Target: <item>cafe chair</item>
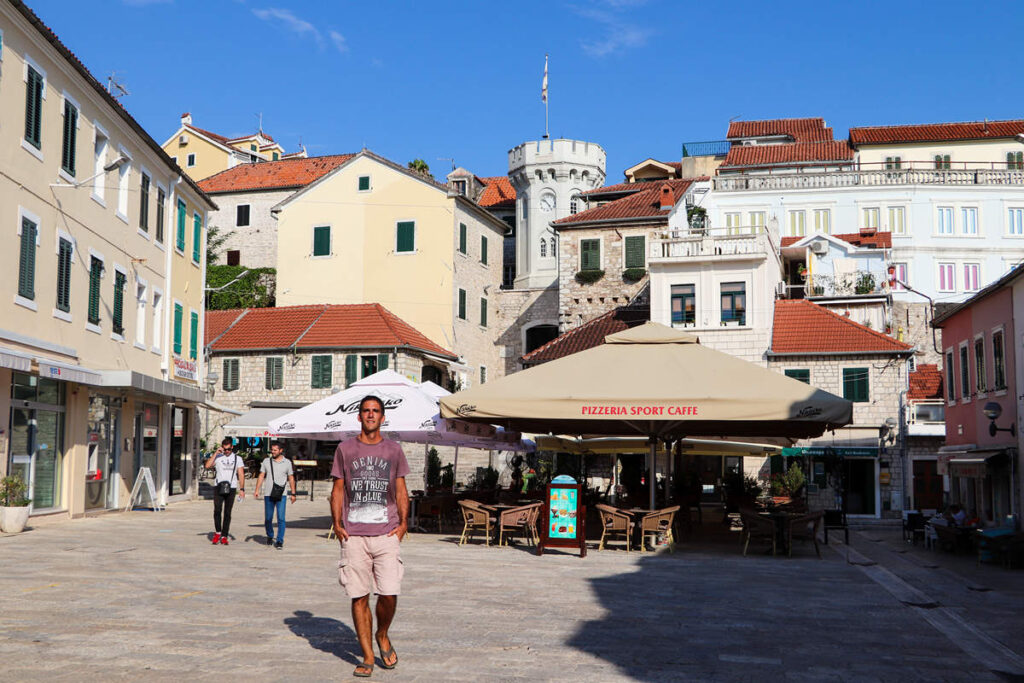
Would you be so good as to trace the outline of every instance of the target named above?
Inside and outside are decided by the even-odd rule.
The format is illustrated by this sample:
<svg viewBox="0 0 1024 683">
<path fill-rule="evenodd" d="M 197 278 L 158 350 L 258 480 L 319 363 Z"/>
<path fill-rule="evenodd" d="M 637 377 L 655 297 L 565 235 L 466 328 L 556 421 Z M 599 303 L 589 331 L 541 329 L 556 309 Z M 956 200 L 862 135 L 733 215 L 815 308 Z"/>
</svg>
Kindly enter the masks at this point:
<svg viewBox="0 0 1024 683">
<path fill-rule="evenodd" d="M 767 541 L 771 544 L 772 556 L 776 555 L 777 549 L 777 537 L 775 524 L 771 518 L 765 517 L 747 512 L 741 512 L 741 520 L 743 524 L 743 532 L 742 536 L 743 548 L 743 556 L 747 555 L 748 548 L 751 540 L 763 540 Z"/>
<path fill-rule="evenodd" d="M 818 543 L 818 536 L 824 516 L 824 510 L 794 517 L 788 520 L 787 529 L 787 554 L 791 558 L 794 540 L 812 541 L 818 558 L 821 559 L 820 549 Z"/>
<path fill-rule="evenodd" d="M 511 533 L 519 530 L 524 536 L 525 541 L 526 534 L 530 533 L 529 524 L 532 509 L 535 505 L 527 505 L 501 510 L 499 517 L 499 546 L 507 544 L 505 536 L 507 532 Z"/>
<path fill-rule="evenodd" d="M 461 537 L 459 543 L 460 546 L 465 544 L 476 530 L 485 530 L 485 545 L 489 546 L 493 527 L 495 520 L 486 510 L 473 504 L 475 501 L 459 501 L 459 505 L 463 516 L 464 525 Z"/>
<path fill-rule="evenodd" d="M 641 550 L 644 551 L 644 537 L 648 534 L 655 534 L 656 538 L 663 538 L 670 552 L 674 552 L 673 522 L 675 513 L 681 509 L 678 505 L 651 512 L 643 516 L 640 523 L 641 541 Z"/>
<path fill-rule="evenodd" d="M 542 503 L 529 504 L 530 511 L 527 521 L 527 531 L 529 532 L 535 547 L 539 542 L 540 538 L 537 525 L 543 505 Z"/>
<path fill-rule="evenodd" d="M 612 506 L 605 504 L 595 504 L 601 518 L 602 530 L 602 535 L 599 543 L 598 550 L 603 550 L 607 539 L 614 535 L 622 535 L 627 553 L 630 549 L 632 533 L 635 525 L 632 516 Z"/>
<path fill-rule="evenodd" d="M 828 541 L 829 530 L 839 530 L 843 531 L 845 544 L 849 546 L 849 529 L 847 523 L 846 513 L 841 510 L 825 510 L 823 519 L 824 539 L 824 543 L 828 546 L 829 540 Z"/>
<path fill-rule="evenodd" d="M 926 521 L 925 517 L 922 513 L 911 511 L 906 511 L 903 520 L 903 541 L 912 542 L 915 546 L 919 536 L 923 542 L 925 535 L 925 527 Z"/>
</svg>

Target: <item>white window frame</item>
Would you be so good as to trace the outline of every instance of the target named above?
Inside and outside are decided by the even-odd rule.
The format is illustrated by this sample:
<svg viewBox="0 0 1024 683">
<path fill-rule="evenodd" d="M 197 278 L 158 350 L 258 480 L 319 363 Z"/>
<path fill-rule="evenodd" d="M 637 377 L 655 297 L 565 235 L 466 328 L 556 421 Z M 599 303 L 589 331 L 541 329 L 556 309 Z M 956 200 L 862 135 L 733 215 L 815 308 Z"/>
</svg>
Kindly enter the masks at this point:
<svg viewBox="0 0 1024 683">
<path fill-rule="evenodd" d="M 358 174 L 357 177 L 357 193 L 367 193 L 373 190 L 372 174 Z M 366 190 L 359 190 L 359 180 L 365 176 L 368 180 L 368 186 Z"/>
<path fill-rule="evenodd" d="M 956 353 L 958 364 L 957 380 L 961 386 L 958 395 L 958 399 L 963 403 L 969 403 L 972 397 L 971 386 L 971 378 L 970 367 L 972 363 L 973 345 L 967 339 L 958 344 Z M 963 351 L 966 350 L 966 366 Z M 966 368 L 966 382 L 964 382 L 964 372 Z"/>
<path fill-rule="evenodd" d="M 582 241 L 587 240 L 599 240 L 599 266 L 598 270 L 605 270 L 605 250 L 602 236 L 590 236 L 588 237 L 577 237 L 577 263 L 581 272 L 582 270 Z"/>
<path fill-rule="evenodd" d="M 732 211 L 723 213 L 724 224 L 728 235 L 738 235 L 741 233 L 742 221 L 742 212 L 738 211 Z"/>
<path fill-rule="evenodd" d="M 794 209 L 788 211 L 787 222 L 787 226 L 788 236 L 795 237 L 801 237 L 807 235 L 806 213 L 806 209 Z M 799 226 L 795 225 L 799 222 Z"/>
<path fill-rule="evenodd" d="M 174 298 L 168 310 L 169 317 L 168 322 L 168 331 L 170 338 L 169 348 L 172 358 L 186 358 L 187 354 L 185 352 L 187 348 L 186 341 L 187 319 L 185 302 Z M 176 307 L 181 307 L 182 311 L 182 323 L 181 352 L 174 352 L 174 312 Z"/>
<path fill-rule="evenodd" d="M 831 234 L 831 208 L 813 208 L 814 228 L 816 234 Z M 824 216 L 824 230 L 821 229 L 822 219 Z"/>
<path fill-rule="evenodd" d="M 907 207 L 902 205 L 891 205 L 886 206 L 887 214 L 887 227 L 889 232 L 894 236 L 907 236 Z M 901 220 L 899 221 L 900 229 L 896 230 L 894 224 L 895 215 L 899 215 Z"/>
<path fill-rule="evenodd" d="M 135 282 L 136 317 L 135 326 L 135 335 L 134 346 L 144 351 L 147 349 L 146 344 L 146 331 L 147 317 L 146 310 L 147 300 L 149 296 L 149 286 L 146 280 L 136 275 Z M 139 291 L 141 287 L 141 297 Z"/>
<path fill-rule="evenodd" d="M 60 109 L 61 109 L 62 124 L 66 111 L 66 103 L 70 103 L 77 111 L 78 115 L 76 119 L 76 143 L 77 141 L 77 133 L 81 130 L 82 111 L 81 107 L 77 100 L 65 90 L 62 93 Z M 61 164 L 58 168 L 58 176 L 64 180 L 73 184 L 77 182 L 75 177 L 67 173 Z M 77 149 L 75 149 L 73 153 L 77 167 L 78 162 Z M 63 125 L 62 127 L 62 135 L 63 133 Z"/>
<path fill-rule="evenodd" d="M 95 175 L 92 182 L 93 187 L 90 194 L 91 198 L 106 209 L 105 194 L 105 178 L 106 174 L 103 170 L 106 165 L 106 159 L 110 148 L 111 142 L 109 134 L 97 121 L 93 120 L 94 135 L 93 138 L 93 172 Z M 101 137 L 105 141 L 101 152 L 97 155 L 96 148 L 97 143 Z"/>
<path fill-rule="evenodd" d="M 37 251 L 41 245 L 42 222 L 39 216 L 19 205 L 18 210 L 18 218 L 16 226 L 16 234 L 20 238 L 22 232 L 23 219 L 27 219 L 36 225 L 36 235 L 35 246 Z M 22 297 L 15 290 L 14 299 L 14 303 L 36 312 L 38 311 L 38 305 L 36 301 Z M 38 264 L 38 254 L 35 261 Z M 20 245 L 20 239 L 16 242 Z"/>
<path fill-rule="evenodd" d="M 61 238 L 67 241 L 71 244 L 71 251 L 70 264 L 74 265 L 77 251 L 77 242 L 70 234 L 62 230 L 58 229 L 55 235 L 55 253 L 59 259 Z M 71 311 L 66 312 L 59 309 L 55 306 L 52 310 L 53 317 L 67 322 L 73 322 L 73 315 Z M 59 260 L 56 266 L 59 273 Z M 70 292 L 71 286 L 69 281 L 69 290 Z M 19 219 L 19 227 L 21 222 Z"/>
<path fill-rule="evenodd" d="M 186 227 L 186 247 L 189 241 L 193 242 L 193 250 L 189 251 L 187 248 L 189 262 L 195 267 L 199 268 L 204 257 L 205 247 L 205 235 L 206 228 L 205 215 L 194 210 L 192 218 L 192 225 Z M 200 232 L 203 237 L 203 242 L 198 252 L 199 260 L 194 259 L 193 256 L 196 252 L 194 251 L 195 231 L 195 219 L 199 218 Z M 191 240 L 189 240 L 189 232 L 191 232 Z"/>
<path fill-rule="evenodd" d="M 414 255 L 418 253 L 419 240 L 418 239 L 418 222 L 416 218 L 400 218 L 395 220 L 393 231 L 393 254 L 402 256 Z M 409 222 L 413 223 L 413 248 L 409 251 L 398 251 L 398 227 L 400 223 L 407 223 Z M 467 253 L 469 246 L 469 232 L 467 223 Z"/>
<path fill-rule="evenodd" d="M 100 261 L 103 266 L 102 271 L 106 271 L 107 262 L 103 254 L 89 246 L 88 251 L 90 258 L 89 267 L 86 272 L 91 274 L 91 260 L 93 257 Z M 86 321 L 85 325 L 85 329 L 96 334 L 102 334 L 102 330 L 100 326 L 88 321 L 88 312 L 85 317 Z M 102 305 L 102 285 L 103 281 L 101 272 L 100 281 L 100 291 L 99 295 L 100 305 Z M 87 306 L 88 304 L 88 289 L 87 291 Z"/>
<path fill-rule="evenodd" d="M 117 206 L 114 214 L 125 223 L 130 225 L 130 220 L 128 216 L 129 192 L 129 184 L 131 180 L 131 173 L 132 158 L 130 154 L 121 144 L 117 148 L 120 155 L 127 159 L 118 169 L 118 187 Z"/>
<path fill-rule="evenodd" d="M 970 261 L 972 262 L 961 262 L 962 269 L 961 270 L 963 277 L 963 292 L 978 292 L 981 288 L 981 262 Z M 975 268 L 975 280 L 973 288 L 970 285 L 968 275 L 968 268 Z"/>
<path fill-rule="evenodd" d="M 317 224 L 311 227 L 310 238 L 310 258 L 315 260 L 328 259 L 334 257 L 333 246 L 334 231 L 332 223 L 323 223 L 321 224 Z M 316 229 L 325 227 L 329 229 L 329 252 L 325 255 L 314 255 Z"/>
<path fill-rule="evenodd" d="M 767 225 L 767 211 L 764 210 L 748 211 L 748 220 L 751 227 L 756 233 L 758 228 L 764 229 Z M 759 221 L 756 217 L 759 217 Z"/>
<path fill-rule="evenodd" d="M 861 228 L 871 228 L 880 229 L 881 210 L 879 206 L 866 206 L 861 208 Z M 873 222 L 871 219 L 873 216 Z"/>
<path fill-rule="evenodd" d="M 955 223 L 955 215 L 953 206 L 936 206 L 935 221 L 935 235 L 946 237 L 954 236 L 956 234 Z M 944 223 L 942 216 L 948 211 L 948 231 L 943 231 Z"/>
<path fill-rule="evenodd" d="M 235 227 L 252 227 L 252 211 L 251 204 L 247 203 L 244 204 L 240 203 L 235 206 Z M 244 226 L 238 223 L 238 213 L 239 209 L 244 206 L 248 209 L 247 218 L 247 222 Z"/>
<path fill-rule="evenodd" d="M 152 289 L 152 336 L 153 342 L 149 350 L 156 354 L 162 353 L 162 342 L 164 307 L 164 295 L 162 289 L 154 286 Z"/>
<path fill-rule="evenodd" d="M 110 338 L 115 341 L 126 342 L 126 338 L 123 333 L 127 328 L 126 314 L 127 308 L 125 305 L 127 296 L 123 292 L 122 297 L 122 334 L 113 333 L 113 312 L 111 309 L 111 333 Z M 129 283 L 129 272 L 127 268 L 115 262 L 113 265 L 113 273 L 121 272 L 125 277 L 125 284 Z M 112 275 L 112 282 L 116 282 L 116 275 Z M 113 306 L 113 299 L 111 299 L 111 306 Z"/>
<path fill-rule="evenodd" d="M 152 226 L 153 242 L 161 251 L 165 251 L 168 238 L 168 227 L 170 224 L 167 214 L 170 196 L 167 185 L 162 183 L 158 182 L 151 176 L 151 183 L 154 190 L 153 202 L 154 222 Z M 163 219 L 164 229 L 164 233 L 162 241 L 156 239 L 156 217 L 159 212 L 159 206 L 157 190 L 162 190 L 164 194 L 164 214 Z"/>
<path fill-rule="evenodd" d="M 196 163 L 196 153 L 189 153 L 186 157 L 186 167 L 195 167 Z"/>
<path fill-rule="evenodd" d="M 711 291 L 715 297 L 714 310 L 717 322 L 715 328 L 732 329 L 748 329 L 754 327 L 754 312 L 751 304 L 753 287 L 752 278 L 749 274 L 730 273 L 718 275 L 714 277 Z M 742 281 L 744 286 L 745 308 L 745 325 L 732 324 L 722 325 L 722 284 Z M 698 294 L 699 283 L 695 283 L 695 302 L 698 306 L 696 313 L 699 317 L 701 299 L 697 298 Z"/>
<path fill-rule="evenodd" d="M 149 178 L 149 194 L 154 196 L 154 181 L 153 176 L 146 167 L 140 164 L 139 171 L 139 188 L 140 206 L 141 208 L 142 186 L 142 177 L 145 176 Z M 154 212 L 153 207 L 155 203 L 155 197 L 151 196 L 147 198 L 149 201 L 147 208 L 147 227 L 155 231 L 155 228 L 149 220 Z M 137 225 L 137 233 L 147 240 L 151 239 L 149 232 L 142 229 L 141 225 Z M 141 210 L 138 215 L 141 217 Z"/>
<path fill-rule="evenodd" d="M 956 275 L 956 264 L 952 262 L 936 262 L 936 291 L 944 293 L 953 293 L 957 292 L 956 285 L 957 280 Z M 943 268 L 947 268 L 952 277 L 943 278 Z M 946 282 L 946 288 L 942 287 L 944 279 Z"/>
<path fill-rule="evenodd" d="M 893 265 L 895 269 L 894 274 L 897 282 L 893 287 L 893 291 L 906 291 L 906 289 L 900 282 L 909 284 L 909 262 L 894 262 Z M 901 269 L 902 271 L 902 278 L 901 275 Z"/>
<path fill-rule="evenodd" d="M 980 212 L 978 206 L 960 206 L 961 234 L 970 237 L 980 237 Z M 973 231 L 969 230 L 969 223 L 967 219 L 969 214 L 973 214 Z"/>
<path fill-rule="evenodd" d="M 28 69 L 30 67 L 42 76 L 43 80 L 41 91 L 41 100 L 45 102 L 46 98 L 47 86 L 49 82 L 46 70 L 44 69 L 30 57 L 28 53 L 24 53 L 23 58 L 23 81 L 27 86 L 28 78 Z M 24 139 L 24 135 L 22 132 L 19 138 L 21 143 L 21 147 L 30 153 L 40 161 L 44 161 L 44 156 L 42 150 L 36 148 Z"/>
<path fill-rule="evenodd" d="M 1005 214 L 1007 221 L 1005 235 L 1012 237 L 1019 238 L 1024 237 L 1024 207 L 1011 206 L 1007 206 Z M 1016 213 L 1016 220 L 1013 219 Z M 1016 231 L 1013 230 L 1016 225 Z"/>
</svg>

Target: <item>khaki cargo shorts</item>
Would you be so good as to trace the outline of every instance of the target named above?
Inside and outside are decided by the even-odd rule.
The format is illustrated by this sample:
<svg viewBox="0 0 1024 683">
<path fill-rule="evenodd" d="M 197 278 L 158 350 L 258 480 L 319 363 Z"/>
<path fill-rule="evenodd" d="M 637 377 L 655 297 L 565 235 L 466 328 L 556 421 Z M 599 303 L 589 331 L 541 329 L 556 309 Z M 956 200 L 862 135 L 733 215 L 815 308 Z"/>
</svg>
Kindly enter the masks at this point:
<svg viewBox="0 0 1024 683">
<path fill-rule="evenodd" d="M 390 536 L 351 536 L 342 544 L 341 555 L 338 565 L 338 577 L 340 585 L 345 589 L 350 598 L 359 598 L 372 593 L 379 595 L 400 595 L 401 581 L 404 574 L 404 567 L 400 555 L 400 542 L 397 534 Z"/>
</svg>

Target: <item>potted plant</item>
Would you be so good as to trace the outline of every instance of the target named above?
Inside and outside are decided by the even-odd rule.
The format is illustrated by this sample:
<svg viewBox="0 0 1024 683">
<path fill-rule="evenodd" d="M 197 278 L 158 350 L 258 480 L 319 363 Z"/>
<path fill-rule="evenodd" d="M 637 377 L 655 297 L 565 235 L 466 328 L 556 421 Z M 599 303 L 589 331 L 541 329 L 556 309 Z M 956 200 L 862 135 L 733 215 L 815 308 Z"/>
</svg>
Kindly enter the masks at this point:
<svg viewBox="0 0 1024 683">
<path fill-rule="evenodd" d="M 19 533 L 24 529 L 29 515 L 31 500 L 25 497 L 27 486 L 20 476 L 10 475 L 0 480 L 0 530 L 6 533 Z"/>
</svg>

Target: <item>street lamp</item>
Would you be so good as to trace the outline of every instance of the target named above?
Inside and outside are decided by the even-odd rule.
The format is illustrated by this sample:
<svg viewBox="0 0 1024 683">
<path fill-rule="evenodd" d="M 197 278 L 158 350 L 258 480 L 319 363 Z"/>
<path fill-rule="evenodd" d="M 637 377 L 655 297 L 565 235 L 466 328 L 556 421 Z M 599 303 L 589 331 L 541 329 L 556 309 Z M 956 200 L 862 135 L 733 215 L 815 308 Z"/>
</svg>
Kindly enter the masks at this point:
<svg viewBox="0 0 1024 683">
<path fill-rule="evenodd" d="M 879 428 L 879 439 L 885 443 L 892 444 L 895 440 L 895 429 L 898 423 L 896 419 L 889 416 Z"/>
<path fill-rule="evenodd" d="M 1016 427 L 1012 422 L 1010 428 L 998 428 L 995 422 L 1001 415 L 1002 409 L 1000 404 L 993 401 L 985 404 L 983 408 L 983 414 L 990 419 L 989 431 L 990 437 L 995 437 L 998 432 L 1008 432 L 1015 437 L 1016 434 Z"/>
</svg>

